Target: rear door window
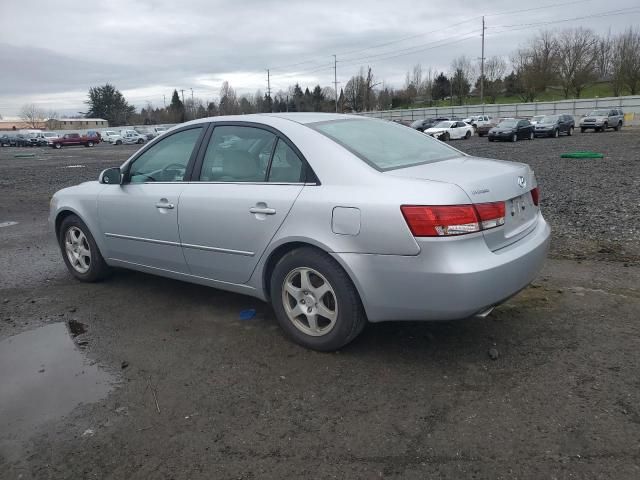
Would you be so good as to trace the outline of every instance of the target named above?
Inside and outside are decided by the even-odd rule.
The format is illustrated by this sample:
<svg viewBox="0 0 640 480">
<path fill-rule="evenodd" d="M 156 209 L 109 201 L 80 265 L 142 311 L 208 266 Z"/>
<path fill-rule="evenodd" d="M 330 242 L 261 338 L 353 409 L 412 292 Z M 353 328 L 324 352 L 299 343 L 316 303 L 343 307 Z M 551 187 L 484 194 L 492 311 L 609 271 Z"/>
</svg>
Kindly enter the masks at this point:
<svg viewBox="0 0 640 480">
<path fill-rule="evenodd" d="M 304 170 L 302 161 L 291 147 L 283 140 L 279 139 L 275 149 L 269 172 L 268 182 L 291 183 L 295 183 L 304 182 Z"/>
<path fill-rule="evenodd" d="M 217 182 L 265 182 L 267 170 L 275 142 L 277 138 L 275 134 L 260 128 L 232 125 L 234 126 L 219 126 L 215 128 L 205 154 L 199 178 L 200 181 Z"/>
</svg>

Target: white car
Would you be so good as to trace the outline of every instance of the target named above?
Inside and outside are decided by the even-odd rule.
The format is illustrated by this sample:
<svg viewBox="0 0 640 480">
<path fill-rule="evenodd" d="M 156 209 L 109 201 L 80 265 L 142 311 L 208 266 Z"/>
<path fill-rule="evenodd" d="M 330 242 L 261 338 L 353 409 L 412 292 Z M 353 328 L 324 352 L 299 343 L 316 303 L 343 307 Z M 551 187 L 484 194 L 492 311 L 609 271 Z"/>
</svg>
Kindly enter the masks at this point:
<svg viewBox="0 0 640 480">
<path fill-rule="evenodd" d="M 155 134 L 155 136 L 159 136 L 167 132 L 169 129 L 168 127 L 160 126 L 156 126 L 158 127 L 154 127 L 151 129 Z"/>
<path fill-rule="evenodd" d="M 424 133 L 440 140 L 447 141 L 451 139 L 468 139 L 474 134 L 474 130 L 472 126 L 462 121 L 443 121 L 424 131 Z"/>
<path fill-rule="evenodd" d="M 121 130 L 120 133 L 122 143 L 127 144 L 143 144 L 147 140 L 145 137 L 134 130 Z"/>
<path fill-rule="evenodd" d="M 462 120 L 464 122 L 469 124 L 475 128 L 473 129 L 477 129 L 477 127 L 482 126 L 489 125 L 493 120 L 492 116 L 484 115 L 474 115 L 469 117 Z"/>
<path fill-rule="evenodd" d="M 531 118 L 530 123 L 535 126 L 537 124 L 546 116 L 544 115 L 536 115 Z"/>
<path fill-rule="evenodd" d="M 101 133 L 101 134 L 103 141 L 113 144 L 120 144 L 122 143 L 120 133 L 119 135 L 116 131 L 110 130 L 106 130 Z M 116 143 L 118 142 L 119 139 L 121 143 Z"/>
</svg>

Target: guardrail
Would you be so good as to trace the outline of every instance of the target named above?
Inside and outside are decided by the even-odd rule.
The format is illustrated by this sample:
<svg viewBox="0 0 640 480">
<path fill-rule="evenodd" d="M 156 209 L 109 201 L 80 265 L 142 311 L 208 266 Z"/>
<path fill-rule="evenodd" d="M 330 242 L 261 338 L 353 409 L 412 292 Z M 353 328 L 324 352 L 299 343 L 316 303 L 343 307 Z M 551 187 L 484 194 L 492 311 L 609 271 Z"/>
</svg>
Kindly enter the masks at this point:
<svg viewBox="0 0 640 480">
<path fill-rule="evenodd" d="M 485 114 L 494 117 L 531 117 L 535 115 L 563 113 L 580 117 L 587 114 L 593 109 L 611 107 L 621 107 L 625 114 L 625 119 L 628 125 L 640 125 L 640 95 L 635 96 L 609 97 L 586 99 L 577 99 L 548 102 L 539 102 L 504 104 L 495 104 L 448 106 L 408 109 L 402 109 L 362 112 L 360 114 L 366 116 L 391 120 L 415 120 L 440 116 L 465 118 L 471 115 Z"/>
</svg>

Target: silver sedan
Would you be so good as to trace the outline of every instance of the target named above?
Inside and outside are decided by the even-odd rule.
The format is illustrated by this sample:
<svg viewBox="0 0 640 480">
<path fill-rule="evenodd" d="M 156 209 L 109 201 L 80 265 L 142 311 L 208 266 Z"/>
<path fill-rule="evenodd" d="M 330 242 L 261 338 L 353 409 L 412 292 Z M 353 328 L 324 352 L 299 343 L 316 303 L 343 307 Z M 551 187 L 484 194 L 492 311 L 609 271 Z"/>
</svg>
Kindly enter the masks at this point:
<svg viewBox="0 0 640 480">
<path fill-rule="evenodd" d="M 112 267 L 123 267 L 250 295 L 271 302 L 279 323 L 290 339 L 315 350 L 336 350 L 354 339 L 369 322 L 400 320 L 451 320 L 483 315 L 530 283 L 541 267 L 549 247 L 550 230 L 541 213 L 536 178 L 527 164 L 472 157 L 415 130 L 389 122 L 357 116 L 300 113 L 207 118 L 183 124 L 148 143 L 120 167 L 103 170 L 98 179 L 58 191 L 51 200 L 50 220 L 69 271 L 80 281 L 100 281 Z"/>
</svg>

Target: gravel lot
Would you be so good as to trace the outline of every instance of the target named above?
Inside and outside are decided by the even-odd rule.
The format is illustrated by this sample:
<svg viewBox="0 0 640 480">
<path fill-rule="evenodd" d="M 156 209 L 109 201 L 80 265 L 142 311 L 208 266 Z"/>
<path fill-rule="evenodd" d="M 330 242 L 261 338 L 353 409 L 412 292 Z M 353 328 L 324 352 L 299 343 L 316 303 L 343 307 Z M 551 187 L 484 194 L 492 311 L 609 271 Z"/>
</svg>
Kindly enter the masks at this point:
<svg viewBox="0 0 640 480">
<path fill-rule="evenodd" d="M 68 275 L 46 224 L 49 197 L 57 189 L 95 178 L 102 169 L 122 163 L 136 148 L 105 146 L 56 150 L 0 148 L 0 222 L 18 222 L 0 229 L 0 449 L 0 478 L 176 478 L 343 478 L 640 479 L 640 324 L 640 190 L 639 186 L 640 130 L 630 130 L 510 143 L 490 143 L 480 137 L 451 144 L 473 155 L 528 162 L 535 169 L 542 192 L 543 210 L 553 229 L 552 253 L 538 281 L 485 318 L 453 322 L 371 324 L 357 341 L 339 353 L 323 354 L 304 350 L 283 339 L 269 307 L 251 298 L 133 272 L 118 272 L 102 284 L 79 284 Z M 563 160 L 559 153 L 589 149 L 606 154 L 602 160 Z M 255 307 L 258 315 L 251 321 L 239 321 L 240 310 Z M 34 158 L 14 158 L 32 152 Z"/>
</svg>

